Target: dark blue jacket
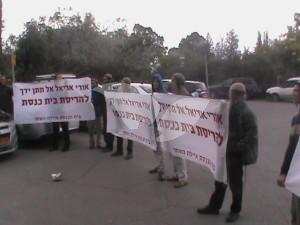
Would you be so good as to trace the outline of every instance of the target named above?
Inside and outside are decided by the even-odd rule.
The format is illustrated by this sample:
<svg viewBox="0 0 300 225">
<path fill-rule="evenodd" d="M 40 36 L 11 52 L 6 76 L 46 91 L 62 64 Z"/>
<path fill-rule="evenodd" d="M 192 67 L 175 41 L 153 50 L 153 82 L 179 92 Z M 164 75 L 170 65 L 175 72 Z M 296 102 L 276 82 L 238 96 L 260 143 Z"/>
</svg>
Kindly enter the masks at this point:
<svg viewBox="0 0 300 225">
<path fill-rule="evenodd" d="M 166 90 L 164 89 L 161 75 L 157 73 L 158 74 L 153 75 L 152 80 L 152 92 L 165 93 L 166 93 Z M 156 90 L 156 92 L 153 88 L 153 84 L 154 80 L 157 80 L 158 81 L 160 85 L 159 86 L 159 90 Z"/>
</svg>

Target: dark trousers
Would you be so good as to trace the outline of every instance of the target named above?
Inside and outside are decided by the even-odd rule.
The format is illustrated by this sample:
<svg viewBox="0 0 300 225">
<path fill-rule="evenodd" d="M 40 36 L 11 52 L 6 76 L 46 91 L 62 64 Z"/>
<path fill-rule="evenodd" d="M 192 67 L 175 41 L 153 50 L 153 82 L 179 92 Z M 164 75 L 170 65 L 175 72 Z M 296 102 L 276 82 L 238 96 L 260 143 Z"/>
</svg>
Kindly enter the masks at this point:
<svg viewBox="0 0 300 225">
<path fill-rule="evenodd" d="M 123 155 L 123 138 L 119 137 L 117 137 L 117 151 L 118 153 L 122 153 Z M 131 155 L 133 152 L 133 141 L 131 140 L 126 140 L 128 141 L 127 146 L 127 154 Z"/>
<path fill-rule="evenodd" d="M 105 111 L 103 115 L 104 131 L 103 133 L 105 142 L 106 144 L 106 148 L 110 150 L 113 150 L 114 135 L 110 133 L 107 132 L 107 112 Z"/>
<path fill-rule="evenodd" d="M 68 122 L 56 122 L 54 123 L 53 124 L 53 141 L 52 141 L 54 149 L 55 148 L 57 148 L 59 143 L 59 131 L 60 125 L 62 128 L 62 134 L 64 141 L 64 145 L 65 147 L 69 147 L 70 143 L 69 126 Z"/>
<path fill-rule="evenodd" d="M 241 211 L 242 205 L 243 182 L 243 165 L 240 159 L 229 159 L 231 158 L 227 159 L 227 171 L 229 186 L 232 193 L 232 197 L 231 212 L 234 213 L 238 213 Z M 209 202 L 209 206 L 213 209 L 220 210 L 222 206 L 224 200 L 225 194 L 227 187 L 227 185 L 221 182 L 215 181 L 215 188 L 214 192 L 211 197 Z"/>
</svg>

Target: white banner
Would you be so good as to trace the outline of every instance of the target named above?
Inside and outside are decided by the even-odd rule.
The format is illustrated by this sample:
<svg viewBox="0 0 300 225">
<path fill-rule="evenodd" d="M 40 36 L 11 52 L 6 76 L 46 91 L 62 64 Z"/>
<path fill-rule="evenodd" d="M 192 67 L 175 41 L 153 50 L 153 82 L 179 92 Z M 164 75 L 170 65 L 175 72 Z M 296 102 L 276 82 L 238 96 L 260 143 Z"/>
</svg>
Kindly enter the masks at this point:
<svg viewBox="0 0 300 225">
<path fill-rule="evenodd" d="M 155 114 L 157 119 L 158 128 L 160 133 L 159 142 L 166 142 L 167 149 L 171 150 L 174 155 L 190 160 L 205 166 L 214 174 L 215 179 L 222 182 L 226 182 L 226 150 L 228 131 L 228 112 L 227 105 L 224 101 L 199 98 L 195 98 L 184 96 L 161 94 L 154 94 L 153 98 Z"/>
<path fill-rule="evenodd" d="M 287 189 L 296 195 L 300 197 L 300 143 L 299 140 L 293 156 L 289 170 L 287 175 L 285 185 Z"/>
<path fill-rule="evenodd" d="M 63 79 L 48 81 L 44 81 L 33 83 L 16 83 L 13 85 L 14 91 L 14 118 L 16 124 L 23 124 L 40 123 L 55 122 L 79 120 L 93 120 L 95 117 L 94 109 L 91 100 L 91 82 L 90 78 L 83 78 L 79 79 Z"/>
<path fill-rule="evenodd" d="M 107 107 L 107 130 L 112 133 L 118 136 L 138 142 L 144 144 L 152 149 L 156 149 L 156 144 L 153 125 L 153 113 L 150 95 L 143 95 L 132 93 L 106 92 L 105 91 L 105 95 Z"/>
</svg>

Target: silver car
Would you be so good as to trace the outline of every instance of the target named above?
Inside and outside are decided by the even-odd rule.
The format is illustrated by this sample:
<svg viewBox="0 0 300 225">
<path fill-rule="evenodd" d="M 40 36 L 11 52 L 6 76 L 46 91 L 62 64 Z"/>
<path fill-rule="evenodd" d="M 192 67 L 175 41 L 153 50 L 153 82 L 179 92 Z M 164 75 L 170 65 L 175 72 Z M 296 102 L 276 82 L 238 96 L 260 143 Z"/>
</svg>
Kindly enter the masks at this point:
<svg viewBox="0 0 300 225">
<path fill-rule="evenodd" d="M 274 101 L 292 101 L 293 99 L 293 89 L 295 85 L 296 84 L 300 82 L 300 77 L 292 77 L 294 78 L 290 78 L 285 82 L 281 85 L 276 87 L 272 87 L 266 90 L 266 97 L 271 100 Z"/>
<path fill-rule="evenodd" d="M 0 110 L 0 155 L 4 154 L 11 153 L 15 152 L 18 148 L 18 138 L 15 124 L 11 115 Z"/>
</svg>

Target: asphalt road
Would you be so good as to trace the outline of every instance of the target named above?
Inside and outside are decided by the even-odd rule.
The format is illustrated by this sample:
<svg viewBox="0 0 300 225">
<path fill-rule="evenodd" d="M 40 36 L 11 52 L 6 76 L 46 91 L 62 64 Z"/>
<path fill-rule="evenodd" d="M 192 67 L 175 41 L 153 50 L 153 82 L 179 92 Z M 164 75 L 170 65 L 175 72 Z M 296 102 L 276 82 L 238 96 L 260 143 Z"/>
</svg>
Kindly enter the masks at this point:
<svg viewBox="0 0 300 225">
<path fill-rule="evenodd" d="M 207 169 L 193 163 L 189 163 L 189 185 L 181 189 L 174 189 L 171 183 L 157 181 L 156 177 L 147 173 L 153 167 L 155 163 L 152 151 L 136 143 L 134 149 L 134 158 L 128 162 L 120 158 L 113 158 L 108 154 L 95 150 L 88 150 L 88 137 L 86 133 L 75 133 L 71 135 L 72 145 L 72 150 L 65 153 L 58 151 L 49 153 L 45 144 L 41 142 L 19 150 L 14 156 L 0 156 L 0 225 L 203 225 L 214 225 L 225 224 L 224 219 L 229 210 L 231 195 L 229 189 L 220 216 L 201 216 L 196 214 L 196 208 L 206 205 L 213 189 L 213 177 Z M 257 115 L 259 124 L 259 159 L 257 164 L 246 169 L 242 218 L 235 224 L 244 225 L 285 225 L 289 224 L 290 195 L 287 191 L 276 186 L 276 181 L 288 139 L 289 124 L 292 116 L 297 112 L 296 106 L 289 103 L 250 102 L 251 107 Z M 52 182 L 50 176 L 54 172 L 63 172 L 63 182 Z M 171 172 L 171 163 L 168 158 L 168 171 Z"/>
</svg>

